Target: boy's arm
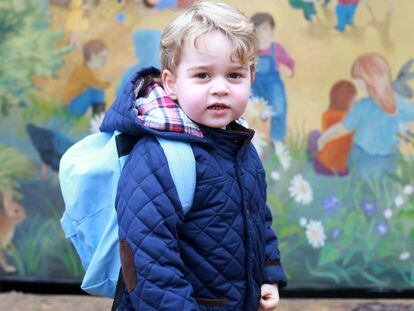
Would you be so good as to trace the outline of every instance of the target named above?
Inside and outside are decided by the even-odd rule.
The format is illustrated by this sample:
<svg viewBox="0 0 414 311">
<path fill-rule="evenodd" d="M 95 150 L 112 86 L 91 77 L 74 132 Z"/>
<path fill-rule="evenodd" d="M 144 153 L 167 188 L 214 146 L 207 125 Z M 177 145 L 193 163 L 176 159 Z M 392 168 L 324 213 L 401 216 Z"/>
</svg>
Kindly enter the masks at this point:
<svg viewBox="0 0 414 311">
<path fill-rule="evenodd" d="M 279 288 L 287 286 L 287 281 L 280 259 L 280 252 L 278 248 L 278 241 L 277 237 L 272 228 L 272 216 L 270 211 L 267 205 L 264 205 L 263 208 L 265 213 L 266 225 L 266 239 L 265 262 L 264 275 L 262 283 L 265 284 L 278 284 Z"/>
<path fill-rule="evenodd" d="M 287 286 L 287 281 L 280 259 L 280 252 L 278 248 L 278 240 L 276 235 L 272 228 L 272 215 L 270 210 L 266 203 L 261 205 L 262 212 L 265 216 L 265 258 L 265 263 L 264 274 L 262 282 L 264 284 L 278 284 L 279 288 Z M 267 186 L 264 172 L 260 177 L 262 179 L 261 184 L 264 185 L 264 197 L 266 201 L 266 196 Z"/>
<path fill-rule="evenodd" d="M 200 310 L 193 296 L 193 290 L 191 284 L 184 279 L 183 270 L 183 262 L 180 256 L 178 241 L 178 232 L 183 220 L 183 215 L 180 202 L 163 151 L 154 138 L 143 138 L 146 144 L 137 143 L 124 168 L 119 182 L 116 207 L 118 216 L 121 259 L 126 287 L 133 306 L 137 310 Z"/>
</svg>

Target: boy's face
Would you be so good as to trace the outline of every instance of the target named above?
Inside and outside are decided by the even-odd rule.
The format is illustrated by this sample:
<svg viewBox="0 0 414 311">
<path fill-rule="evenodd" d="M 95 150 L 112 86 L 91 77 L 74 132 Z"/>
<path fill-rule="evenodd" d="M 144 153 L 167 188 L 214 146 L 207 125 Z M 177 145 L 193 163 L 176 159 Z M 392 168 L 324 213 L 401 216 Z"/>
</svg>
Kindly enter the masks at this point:
<svg viewBox="0 0 414 311">
<path fill-rule="evenodd" d="M 185 42 L 181 55 L 180 62 L 174 74 L 168 70 L 164 70 L 162 75 L 164 87 L 168 95 L 179 102 L 180 107 L 188 117 L 197 123 L 216 128 L 225 128 L 228 124 L 237 119 L 242 115 L 246 107 L 250 91 L 252 76 L 248 65 L 231 58 L 233 51 L 232 42 L 218 30 L 198 37 L 196 50 L 191 43 Z"/>
</svg>

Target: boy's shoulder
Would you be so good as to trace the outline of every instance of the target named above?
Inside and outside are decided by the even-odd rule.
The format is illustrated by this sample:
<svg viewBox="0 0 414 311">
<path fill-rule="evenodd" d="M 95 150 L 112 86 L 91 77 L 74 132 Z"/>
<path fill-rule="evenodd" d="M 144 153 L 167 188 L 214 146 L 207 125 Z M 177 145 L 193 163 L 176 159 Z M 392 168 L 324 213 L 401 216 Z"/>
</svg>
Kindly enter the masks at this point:
<svg viewBox="0 0 414 311">
<path fill-rule="evenodd" d="M 139 157 L 147 159 L 147 158 L 151 158 L 155 156 L 160 154 L 161 150 L 162 149 L 155 136 L 151 135 L 146 135 L 141 138 L 140 137 L 131 152 L 131 158 L 134 157 Z"/>
</svg>

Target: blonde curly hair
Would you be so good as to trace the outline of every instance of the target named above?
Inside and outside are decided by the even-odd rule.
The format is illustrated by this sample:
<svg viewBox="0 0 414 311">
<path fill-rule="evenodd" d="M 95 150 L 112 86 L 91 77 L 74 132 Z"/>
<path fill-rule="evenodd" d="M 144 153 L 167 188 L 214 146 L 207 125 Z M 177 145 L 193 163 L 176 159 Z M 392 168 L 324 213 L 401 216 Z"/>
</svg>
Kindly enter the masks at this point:
<svg viewBox="0 0 414 311">
<path fill-rule="evenodd" d="M 253 74 L 257 57 L 258 41 L 253 23 L 247 18 L 245 14 L 238 9 L 228 4 L 203 1 L 194 4 L 170 23 L 163 31 L 161 42 L 161 60 L 162 68 L 174 72 L 180 62 L 180 58 L 183 47 L 187 40 L 196 48 L 198 39 L 205 34 L 214 31 L 220 31 L 231 41 L 234 49 L 232 56 L 243 64 L 248 64 Z"/>
</svg>

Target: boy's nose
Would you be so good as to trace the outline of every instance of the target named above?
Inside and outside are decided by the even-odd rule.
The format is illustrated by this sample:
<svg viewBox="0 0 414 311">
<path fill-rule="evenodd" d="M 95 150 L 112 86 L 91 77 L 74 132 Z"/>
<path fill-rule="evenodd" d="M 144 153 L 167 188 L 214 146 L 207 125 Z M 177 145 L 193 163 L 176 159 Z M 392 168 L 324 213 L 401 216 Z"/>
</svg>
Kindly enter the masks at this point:
<svg viewBox="0 0 414 311">
<path fill-rule="evenodd" d="M 216 77 L 212 82 L 211 88 L 210 91 L 212 95 L 216 95 L 221 96 L 227 95 L 229 92 L 229 88 L 228 88 L 226 80 L 223 78 Z"/>
</svg>

